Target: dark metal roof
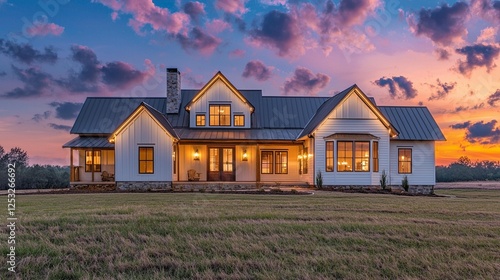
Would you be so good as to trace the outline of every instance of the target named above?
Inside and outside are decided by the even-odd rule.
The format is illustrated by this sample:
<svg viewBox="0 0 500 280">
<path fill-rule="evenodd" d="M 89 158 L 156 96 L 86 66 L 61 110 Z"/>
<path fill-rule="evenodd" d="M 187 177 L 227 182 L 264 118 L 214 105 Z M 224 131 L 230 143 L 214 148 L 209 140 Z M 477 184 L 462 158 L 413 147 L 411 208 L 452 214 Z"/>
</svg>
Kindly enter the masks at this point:
<svg viewBox="0 0 500 280">
<path fill-rule="evenodd" d="M 380 111 L 384 114 L 395 127 L 399 131 L 399 135 L 392 139 L 403 140 L 446 140 L 442 132 L 429 111 L 426 107 L 410 107 L 388 106 L 379 106 Z"/>
<path fill-rule="evenodd" d="M 108 137 L 92 137 L 80 136 L 71 140 L 63 145 L 63 148 L 114 148 L 114 144 L 110 143 L 109 142 L 107 138 Z"/>
<path fill-rule="evenodd" d="M 189 129 L 185 128 L 183 129 L 176 129 L 177 133 L 182 140 L 279 140 L 294 141 L 301 129 L 215 129 Z"/>
<path fill-rule="evenodd" d="M 160 112 L 165 112 L 166 98 L 117 98 L 95 97 L 89 97 L 86 100 L 70 132 L 73 134 L 110 134 L 143 102 L 145 102 Z"/>
</svg>

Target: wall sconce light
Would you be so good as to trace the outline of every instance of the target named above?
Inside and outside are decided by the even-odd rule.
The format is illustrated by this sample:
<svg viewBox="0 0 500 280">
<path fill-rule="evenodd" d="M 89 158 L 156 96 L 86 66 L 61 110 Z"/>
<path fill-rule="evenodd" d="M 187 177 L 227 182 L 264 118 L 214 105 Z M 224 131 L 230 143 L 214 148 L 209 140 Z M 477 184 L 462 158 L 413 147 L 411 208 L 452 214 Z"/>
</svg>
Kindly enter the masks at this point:
<svg viewBox="0 0 500 280">
<path fill-rule="evenodd" d="M 243 161 L 248 161 L 248 156 L 246 148 L 244 151 L 243 149 L 242 160 Z"/>
<path fill-rule="evenodd" d="M 194 158 L 193 159 L 197 161 L 199 160 L 199 152 L 197 148 L 194 153 Z"/>
</svg>

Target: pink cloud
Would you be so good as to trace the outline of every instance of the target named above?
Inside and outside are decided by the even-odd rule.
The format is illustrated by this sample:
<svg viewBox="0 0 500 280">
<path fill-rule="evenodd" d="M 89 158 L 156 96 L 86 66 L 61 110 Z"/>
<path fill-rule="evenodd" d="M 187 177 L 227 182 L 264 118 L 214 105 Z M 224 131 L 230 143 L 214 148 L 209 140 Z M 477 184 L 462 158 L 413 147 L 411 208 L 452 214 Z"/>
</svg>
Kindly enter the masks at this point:
<svg viewBox="0 0 500 280">
<path fill-rule="evenodd" d="M 229 54 L 230 57 L 243 57 L 245 55 L 245 51 L 241 49 L 236 49 L 232 51 Z"/>
<path fill-rule="evenodd" d="M 206 28 L 209 33 L 213 34 L 217 34 L 231 27 L 230 24 L 225 21 L 218 19 L 214 19 L 214 20 L 206 24 Z"/>
<path fill-rule="evenodd" d="M 245 0 L 217 0 L 215 4 L 216 7 L 228 13 L 241 15 L 245 13 L 247 11 L 245 8 Z"/>
<path fill-rule="evenodd" d="M 27 29 L 27 33 L 32 36 L 44 36 L 51 35 L 58 36 L 62 34 L 65 28 L 56 24 L 52 23 L 39 23 L 31 26 Z"/>
<path fill-rule="evenodd" d="M 171 13 L 167 8 L 162 8 L 155 5 L 152 0 L 126 0 L 122 2 L 119 2 L 115 0 L 98 0 L 98 2 L 112 9 L 116 12 L 128 14 L 132 14 L 133 18 L 129 21 L 129 25 L 133 28 L 136 33 L 141 34 L 144 27 L 148 24 L 154 31 L 165 31 L 172 34 L 187 33 L 187 29 L 186 27 L 190 22 L 189 15 L 182 12 Z M 116 18 L 116 13 L 112 17 Z"/>
</svg>

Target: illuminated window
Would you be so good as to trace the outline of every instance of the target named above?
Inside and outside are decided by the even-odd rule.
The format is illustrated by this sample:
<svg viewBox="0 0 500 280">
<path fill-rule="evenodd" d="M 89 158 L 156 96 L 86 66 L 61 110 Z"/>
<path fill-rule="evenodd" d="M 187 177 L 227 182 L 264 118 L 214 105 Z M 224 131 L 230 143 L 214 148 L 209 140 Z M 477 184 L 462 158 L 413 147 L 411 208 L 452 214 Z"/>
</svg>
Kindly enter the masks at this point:
<svg viewBox="0 0 500 280">
<path fill-rule="evenodd" d="M 271 151 L 262 151 L 261 154 L 261 173 L 264 174 L 272 174 L 273 170 L 273 152 Z"/>
<path fill-rule="evenodd" d="M 231 117 L 231 109 L 230 105 L 210 105 L 210 112 L 209 121 L 210 126 L 230 126 L 231 124 L 230 115 Z"/>
<path fill-rule="evenodd" d="M 334 170 L 334 142 L 332 141 L 327 141 L 326 144 L 326 166 L 325 168 L 326 172 L 333 172 Z"/>
<path fill-rule="evenodd" d="M 275 173 L 278 174 L 287 174 L 288 172 L 288 167 L 287 169 L 288 163 L 288 152 L 286 151 L 276 151 L 275 154 Z"/>
<path fill-rule="evenodd" d="M 93 150 L 89 150 L 85 151 L 85 171 L 88 172 L 93 172 L 91 171 L 97 172 L 101 172 L 101 151 L 99 150 L 91 151 Z M 92 159 L 93 157 L 93 161 L 92 163 Z"/>
<path fill-rule="evenodd" d="M 368 142 L 355 142 L 355 171 L 360 172 L 368 172 L 370 169 L 369 163 L 370 159 L 370 142 L 366 141 Z"/>
<path fill-rule="evenodd" d="M 153 174 L 154 172 L 154 148 L 152 147 L 139 147 L 139 174 Z"/>
<path fill-rule="evenodd" d="M 303 174 L 307 174 L 308 172 L 308 148 L 304 148 L 303 155 Z"/>
<path fill-rule="evenodd" d="M 245 124 L 245 116 L 243 115 L 235 115 L 234 118 L 234 126 L 244 126 Z"/>
<path fill-rule="evenodd" d="M 204 114 L 197 114 L 196 117 L 196 126 L 205 126 L 206 124 L 206 118 Z"/>
<path fill-rule="evenodd" d="M 405 174 L 413 173 L 412 172 L 412 149 L 410 148 L 402 148 L 398 149 L 398 173 Z"/>
<path fill-rule="evenodd" d="M 378 142 L 376 141 L 374 141 L 372 145 L 372 149 L 373 165 L 373 171 L 375 172 L 379 172 L 379 163 L 378 146 Z"/>
<path fill-rule="evenodd" d="M 353 142 L 338 141 L 337 144 L 338 165 L 337 170 L 339 172 L 349 172 L 353 171 Z"/>
</svg>

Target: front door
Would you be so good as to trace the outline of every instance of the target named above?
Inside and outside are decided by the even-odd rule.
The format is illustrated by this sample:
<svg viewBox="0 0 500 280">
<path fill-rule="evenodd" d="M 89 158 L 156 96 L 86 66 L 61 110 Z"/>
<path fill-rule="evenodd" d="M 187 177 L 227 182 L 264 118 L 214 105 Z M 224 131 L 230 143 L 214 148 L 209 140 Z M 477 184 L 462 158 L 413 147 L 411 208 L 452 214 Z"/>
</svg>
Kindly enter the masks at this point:
<svg viewBox="0 0 500 280">
<path fill-rule="evenodd" d="M 209 181 L 235 181 L 235 164 L 234 166 L 235 158 L 234 147 L 210 147 L 209 150 L 208 164 L 209 166 L 207 177 Z"/>
</svg>

